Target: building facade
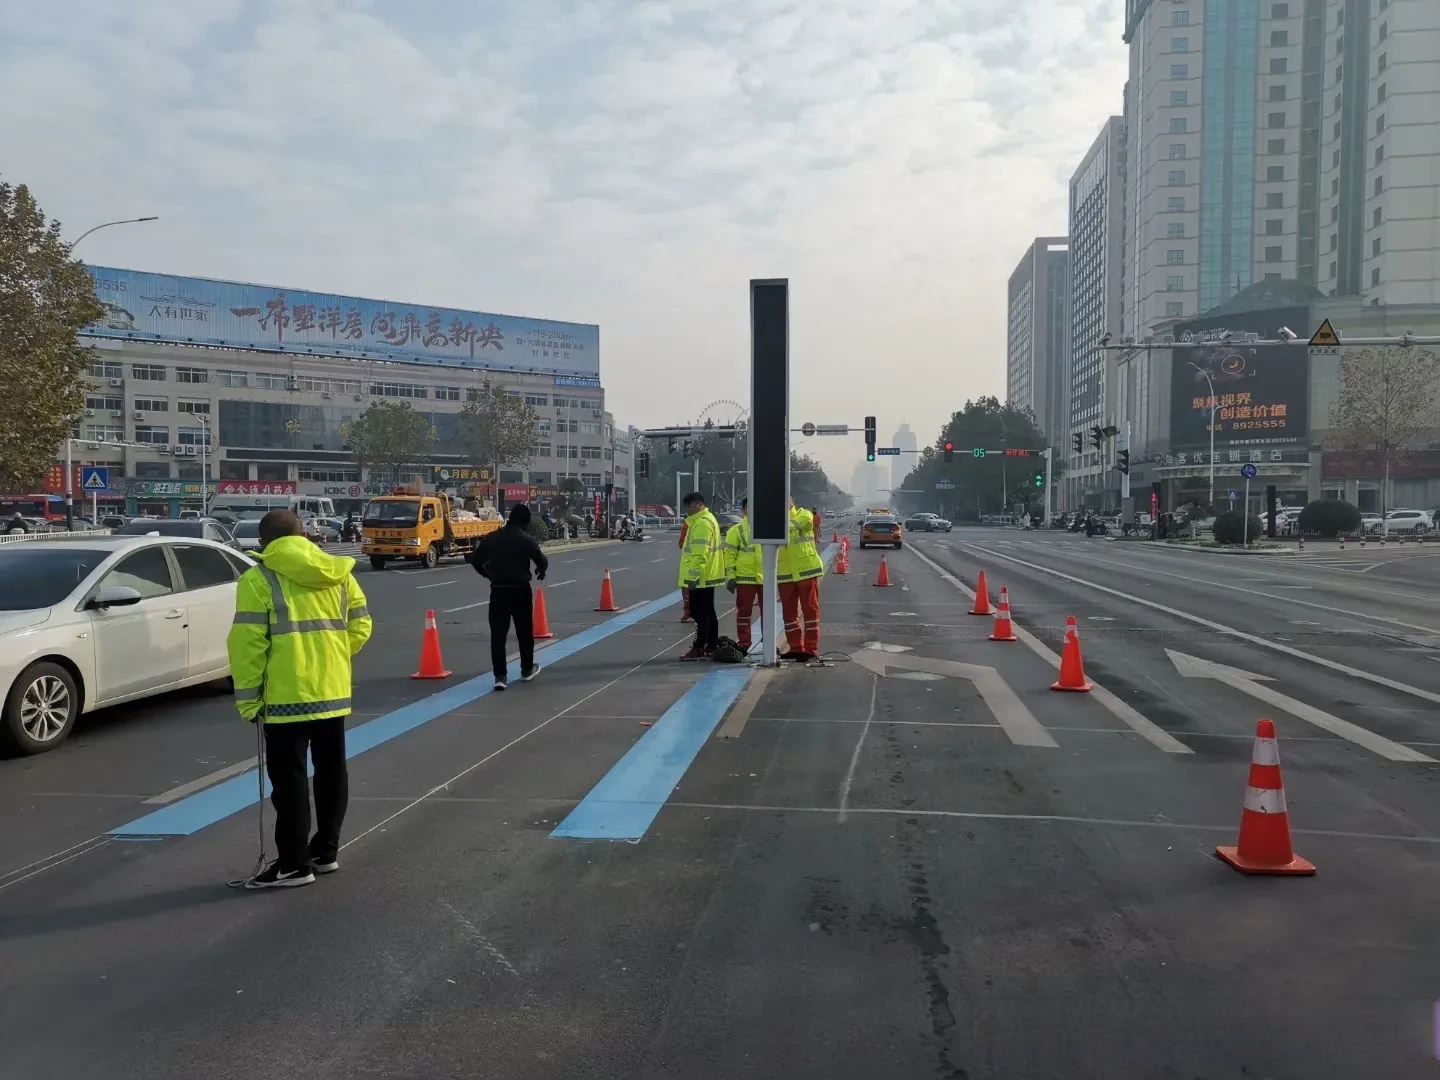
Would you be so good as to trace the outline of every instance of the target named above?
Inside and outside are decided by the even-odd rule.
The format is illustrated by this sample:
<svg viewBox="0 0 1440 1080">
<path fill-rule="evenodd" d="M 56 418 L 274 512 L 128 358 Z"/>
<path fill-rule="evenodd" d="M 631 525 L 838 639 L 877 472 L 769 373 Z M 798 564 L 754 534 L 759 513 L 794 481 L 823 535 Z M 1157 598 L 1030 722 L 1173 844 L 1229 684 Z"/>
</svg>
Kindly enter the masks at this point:
<svg viewBox="0 0 1440 1080">
<path fill-rule="evenodd" d="M 1118 474 L 1113 473 L 1114 443 L 1107 443 L 1101 451 L 1093 450 L 1086 439 L 1082 454 L 1074 454 L 1072 434 L 1117 421 L 1114 354 L 1100 348 L 1100 338 L 1119 325 L 1121 293 L 1120 237 L 1123 212 L 1123 181 L 1124 127 L 1122 117 L 1110 117 L 1071 178 L 1069 189 L 1070 279 L 1068 392 L 1064 428 L 1051 434 L 1052 446 L 1066 457 L 1067 469 L 1060 491 L 1059 510 L 1106 506 L 1111 489 L 1118 492 Z"/>
<path fill-rule="evenodd" d="M 1009 278 L 1007 294 L 1007 402 L 1031 411 L 1040 430 L 1052 438 L 1066 424 L 1070 333 L 1070 255 L 1067 237 L 1037 237 Z"/>
<path fill-rule="evenodd" d="M 902 453 L 891 460 L 890 467 L 890 489 L 897 492 L 903 488 L 905 479 L 918 465 L 916 453 L 918 446 L 917 437 L 906 423 L 902 423 L 892 437 L 891 446 L 899 448 Z"/>
<path fill-rule="evenodd" d="M 342 512 L 394 484 L 448 483 L 483 501 L 544 500 L 571 477 L 592 497 L 616 482 L 614 425 L 598 375 L 598 355 L 568 360 L 527 326 L 575 326 L 496 317 L 481 330 L 509 350 L 471 353 L 467 317 L 450 336 L 461 340 L 462 362 L 439 352 L 456 346 L 437 331 L 428 356 L 423 346 L 382 351 L 401 338 L 402 317 L 388 311 L 369 320 L 351 348 L 335 351 L 294 336 L 298 294 L 284 296 L 292 337 L 262 344 L 231 325 L 222 332 L 240 338 L 231 345 L 203 339 L 219 330 L 225 306 L 235 318 L 250 308 L 233 306 L 202 279 L 145 280 L 95 268 L 97 284 L 127 282 L 128 308 L 109 300 L 107 319 L 82 336 L 94 350 L 84 412 L 76 426 L 73 460 L 109 467 L 111 484 L 98 501 L 127 511 L 171 516 L 201 505 L 202 490 L 210 497 L 296 493 L 331 497 Z M 489 382 L 530 403 L 536 414 L 534 451 L 528 463 L 501 466 L 498 477 L 469 461 L 457 437 L 461 409 Z M 395 476 L 372 474 L 356 461 L 347 441 L 346 429 L 375 401 L 403 401 L 429 420 L 434 449 Z M 146 326 L 132 310 L 213 313 L 191 343 L 163 324 Z M 415 325 L 443 326 L 452 320 L 422 308 Z M 593 355 L 598 335 L 580 343 Z"/>
</svg>

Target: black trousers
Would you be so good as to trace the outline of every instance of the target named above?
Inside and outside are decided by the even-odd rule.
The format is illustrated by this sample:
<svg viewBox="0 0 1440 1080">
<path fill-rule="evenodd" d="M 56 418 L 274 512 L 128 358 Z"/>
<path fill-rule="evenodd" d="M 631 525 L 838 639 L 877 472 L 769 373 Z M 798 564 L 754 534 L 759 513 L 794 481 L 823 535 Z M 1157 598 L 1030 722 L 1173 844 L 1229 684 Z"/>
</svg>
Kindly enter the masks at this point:
<svg viewBox="0 0 1440 1080">
<path fill-rule="evenodd" d="M 338 854 L 341 829 L 348 805 L 348 773 L 345 749 L 345 716 L 335 718 L 289 722 L 267 722 L 263 727 L 267 772 L 272 788 L 271 801 L 276 813 L 275 840 L 281 870 L 286 873 L 317 862 L 333 862 Z M 311 837 L 310 785 L 307 778 L 307 747 L 314 766 L 315 832 Z"/>
<path fill-rule="evenodd" d="M 530 670 L 534 665 L 533 599 L 531 587 L 527 584 L 518 586 L 492 586 L 488 612 L 491 641 L 492 667 L 496 680 L 507 679 L 507 642 L 510 624 L 513 620 L 519 649 L 522 672 Z"/>
<path fill-rule="evenodd" d="M 690 612 L 696 627 L 695 647 L 712 651 L 718 644 L 719 626 L 716 608 L 716 588 L 691 588 L 690 593 Z"/>
</svg>

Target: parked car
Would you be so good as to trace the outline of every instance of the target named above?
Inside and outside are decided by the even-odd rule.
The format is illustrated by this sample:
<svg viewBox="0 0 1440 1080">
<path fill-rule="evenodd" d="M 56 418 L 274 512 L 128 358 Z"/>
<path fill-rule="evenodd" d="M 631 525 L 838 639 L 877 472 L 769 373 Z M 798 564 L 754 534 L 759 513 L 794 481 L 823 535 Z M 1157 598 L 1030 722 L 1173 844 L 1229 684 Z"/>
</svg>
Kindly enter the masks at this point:
<svg viewBox="0 0 1440 1080">
<path fill-rule="evenodd" d="M 234 612 L 236 580 L 254 561 L 220 543 L 197 537 L 113 536 L 64 538 L 0 545 L 0 749 L 30 755 L 54 749 L 68 737 L 80 713 L 189 686 L 224 679 L 229 675 L 226 639 Z"/>
<path fill-rule="evenodd" d="M 952 530 L 953 526 L 952 522 L 932 513 L 925 512 L 916 514 L 906 520 L 903 527 L 907 530 L 932 532 L 943 531 L 948 532 Z"/>
<path fill-rule="evenodd" d="M 1367 530 L 1377 533 L 1422 535 L 1435 529 L 1434 515 L 1429 511 L 1405 509 L 1396 509 L 1388 512 L 1382 522 L 1376 521 L 1372 529 L 1367 522 Z"/>
<path fill-rule="evenodd" d="M 114 530 L 112 535 L 144 535 L 155 534 L 164 536 L 201 538 L 214 541 L 239 550 L 233 536 L 224 524 L 213 518 L 179 519 L 142 519 L 133 520 Z"/>
<path fill-rule="evenodd" d="M 255 552 L 261 549 L 258 520 L 243 520 L 235 523 L 231 531 L 236 544 L 240 550 L 247 552 Z"/>
</svg>

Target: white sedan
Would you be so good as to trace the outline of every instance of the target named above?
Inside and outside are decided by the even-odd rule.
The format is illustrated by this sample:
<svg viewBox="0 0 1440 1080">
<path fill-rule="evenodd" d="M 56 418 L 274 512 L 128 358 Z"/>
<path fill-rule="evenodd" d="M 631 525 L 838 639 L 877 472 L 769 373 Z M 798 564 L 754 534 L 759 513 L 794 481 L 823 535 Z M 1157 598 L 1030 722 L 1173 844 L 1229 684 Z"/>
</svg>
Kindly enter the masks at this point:
<svg viewBox="0 0 1440 1080">
<path fill-rule="evenodd" d="M 209 539 L 153 536 L 36 538 L 0 546 L 0 750 L 32 755 L 53 749 L 68 737 L 80 713 L 197 684 L 223 680 L 230 674 L 225 641 L 233 618 L 237 578 L 254 562 L 243 554 Z"/>
</svg>

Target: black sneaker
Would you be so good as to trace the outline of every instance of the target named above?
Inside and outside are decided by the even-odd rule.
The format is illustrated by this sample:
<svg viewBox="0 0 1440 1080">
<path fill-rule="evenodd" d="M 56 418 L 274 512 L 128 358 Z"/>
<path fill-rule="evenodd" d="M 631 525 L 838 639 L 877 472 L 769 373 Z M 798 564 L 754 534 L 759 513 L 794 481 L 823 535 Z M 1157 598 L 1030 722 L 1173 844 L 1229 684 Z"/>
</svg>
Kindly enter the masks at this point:
<svg viewBox="0 0 1440 1080">
<path fill-rule="evenodd" d="M 277 860 L 255 876 L 246 881 L 245 888 L 254 889 L 299 887 L 313 883 L 315 879 L 313 871 L 307 866 L 297 870 L 286 872 L 281 871 Z"/>
<path fill-rule="evenodd" d="M 312 864 L 313 872 L 318 875 L 324 875 L 336 872 L 341 867 L 337 859 L 324 860 L 318 859 L 312 859 Z"/>
<path fill-rule="evenodd" d="M 494 690 L 499 691 L 505 691 L 508 687 L 508 682 L 504 679 L 496 679 L 494 685 Z"/>
<path fill-rule="evenodd" d="M 534 664 L 528 670 L 522 671 L 522 681 L 527 682 L 531 681 L 541 672 L 541 666 L 538 664 Z"/>
</svg>

